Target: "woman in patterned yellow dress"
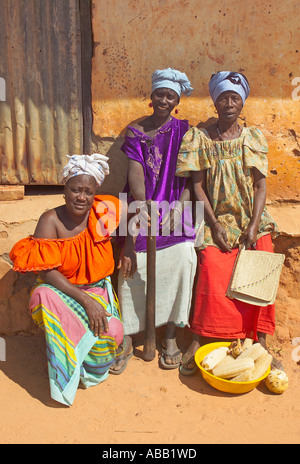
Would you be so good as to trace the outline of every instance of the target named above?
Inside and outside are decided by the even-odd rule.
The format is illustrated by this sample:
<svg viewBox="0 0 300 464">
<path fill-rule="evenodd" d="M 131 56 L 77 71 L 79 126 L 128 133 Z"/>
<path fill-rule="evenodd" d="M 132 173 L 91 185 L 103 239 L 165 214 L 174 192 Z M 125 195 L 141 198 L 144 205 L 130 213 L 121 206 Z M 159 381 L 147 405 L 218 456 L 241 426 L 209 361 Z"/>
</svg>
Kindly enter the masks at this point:
<svg viewBox="0 0 300 464">
<path fill-rule="evenodd" d="M 244 243 L 246 249 L 255 248 L 260 250 L 273 251 L 271 235 L 276 232 L 276 225 L 265 207 L 266 193 L 266 178 L 268 171 L 268 162 L 267 157 L 268 147 L 266 139 L 260 130 L 254 127 L 241 127 L 238 123 L 238 119 L 250 90 L 246 77 L 242 74 L 230 72 L 220 72 L 212 76 L 209 85 L 209 90 L 218 114 L 218 120 L 206 129 L 192 128 L 185 134 L 178 156 L 176 175 L 181 176 L 192 176 L 196 201 L 204 201 L 204 240 L 199 248 L 198 261 L 198 275 L 195 294 L 195 302 L 190 323 L 194 339 L 183 359 L 180 369 L 181 373 L 189 375 L 195 372 L 194 354 L 203 341 L 202 337 L 213 339 L 231 339 L 253 337 L 257 333 L 258 340 L 266 347 L 266 334 L 273 335 L 275 328 L 275 310 L 274 305 L 262 308 L 227 298 L 226 292 L 240 244 Z"/>
</svg>

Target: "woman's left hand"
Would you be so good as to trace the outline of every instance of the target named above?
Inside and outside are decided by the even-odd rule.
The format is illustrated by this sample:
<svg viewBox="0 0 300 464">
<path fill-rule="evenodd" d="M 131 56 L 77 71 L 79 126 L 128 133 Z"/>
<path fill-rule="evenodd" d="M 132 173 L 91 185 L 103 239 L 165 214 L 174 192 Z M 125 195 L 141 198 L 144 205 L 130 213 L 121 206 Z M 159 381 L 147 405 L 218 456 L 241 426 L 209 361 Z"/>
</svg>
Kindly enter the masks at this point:
<svg viewBox="0 0 300 464">
<path fill-rule="evenodd" d="M 255 245 L 257 241 L 257 227 L 253 225 L 249 225 L 245 231 L 241 234 L 240 239 L 240 244 L 244 244 L 246 250 L 249 249 Z"/>
<path fill-rule="evenodd" d="M 117 269 L 122 270 L 123 276 L 125 280 L 128 277 L 133 278 L 134 273 L 137 271 L 137 257 L 134 246 L 134 241 L 133 243 L 132 237 L 127 237 L 125 244 L 122 250 L 120 255 L 119 260 L 117 267 Z"/>
</svg>

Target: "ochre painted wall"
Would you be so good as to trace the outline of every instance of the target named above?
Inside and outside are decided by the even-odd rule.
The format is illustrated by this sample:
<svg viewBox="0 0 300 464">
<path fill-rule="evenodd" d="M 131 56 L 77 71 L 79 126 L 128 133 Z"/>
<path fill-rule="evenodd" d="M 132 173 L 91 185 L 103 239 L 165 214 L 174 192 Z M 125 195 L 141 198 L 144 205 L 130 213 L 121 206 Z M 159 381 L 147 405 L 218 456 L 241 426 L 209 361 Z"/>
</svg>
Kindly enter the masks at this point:
<svg viewBox="0 0 300 464">
<path fill-rule="evenodd" d="M 171 66 L 187 74 L 195 90 L 191 97 L 182 97 L 177 118 L 188 119 L 192 125 L 205 122 L 216 115 L 208 93 L 208 82 L 212 73 L 221 70 L 233 70 L 245 73 L 250 83 L 251 93 L 242 113 L 243 123 L 247 125 L 256 125 L 264 132 L 269 144 L 268 198 L 272 201 L 277 200 L 300 201 L 300 84 L 292 85 L 293 80 L 300 75 L 300 4 L 298 0 L 247 1 L 241 0 L 110 0 L 94 0 L 92 12 L 94 43 L 94 53 L 92 65 L 92 89 L 93 129 L 96 147 L 109 154 L 112 165 L 112 173 L 105 184 L 108 191 L 117 190 L 126 177 L 126 160 L 119 150 L 126 126 L 135 120 L 151 113 L 149 106 L 151 75 L 154 70 Z M 116 182 L 116 177 L 121 178 L 121 183 Z"/>
</svg>

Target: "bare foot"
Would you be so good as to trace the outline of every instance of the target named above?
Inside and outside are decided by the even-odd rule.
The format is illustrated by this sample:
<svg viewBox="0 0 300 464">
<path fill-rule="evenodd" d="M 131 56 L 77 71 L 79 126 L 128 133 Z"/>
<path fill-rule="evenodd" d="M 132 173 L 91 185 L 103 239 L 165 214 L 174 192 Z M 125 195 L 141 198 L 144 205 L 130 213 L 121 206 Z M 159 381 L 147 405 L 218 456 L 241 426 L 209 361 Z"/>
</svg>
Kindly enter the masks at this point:
<svg viewBox="0 0 300 464">
<path fill-rule="evenodd" d="M 111 368 L 109 369 L 109 373 L 114 375 L 118 375 L 122 373 L 125 369 L 130 358 L 132 357 L 133 353 L 132 339 L 129 336 L 125 336 L 122 345 L 120 345 L 117 351 L 117 357 L 115 362 Z M 118 353 L 121 353 L 118 357 Z"/>
</svg>

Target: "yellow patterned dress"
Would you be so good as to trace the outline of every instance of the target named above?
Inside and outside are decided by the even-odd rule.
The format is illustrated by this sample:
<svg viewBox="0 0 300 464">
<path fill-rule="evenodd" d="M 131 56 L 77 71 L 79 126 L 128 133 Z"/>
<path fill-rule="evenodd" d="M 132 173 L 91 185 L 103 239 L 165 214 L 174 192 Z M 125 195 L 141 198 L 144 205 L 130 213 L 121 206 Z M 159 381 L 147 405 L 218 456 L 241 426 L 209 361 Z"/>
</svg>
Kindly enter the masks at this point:
<svg viewBox="0 0 300 464">
<path fill-rule="evenodd" d="M 199 335 L 205 337 L 232 339 L 249 337 L 256 338 L 257 331 L 273 335 L 275 328 L 275 305 L 270 305 L 262 308 L 236 300 L 227 298 L 226 293 L 237 254 L 240 235 L 247 228 L 253 212 L 254 194 L 252 168 L 256 168 L 266 177 L 268 172 L 268 163 L 267 156 L 268 148 L 266 140 L 261 131 L 253 127 L 243 128 L 241 136 L 233 140 L 221 141 L 212 141 L 205 129 L 192 128 L 184 136 L 179 152 L 176 172 L 177 176 L 190 176 L 193 171 L 206 170 L 207 191 L 209 199 L 216 217 L 227 232 L 228 240 L 232 248 L 231 252 L 222 252 L 214 242 L 209 225 L 204 220 L 204 237 L 198 253 L 198 268 L 193 311 L 190 320 L 190 330 Z M 276 234 L 277 228 L 275 223 L 265 207 L 262 214 L 258 229 L 256 249 L 273 252 L 271 236 Z"/>
<path fill-rule="evenodd" d="M 217 141 L 212 141 L 206 130 L 194 127 L 186 133 L 181 144 L 177 161 L 176 176 L 190 177 L 192 171 L 206 170 L 207 189 L 210 202 L 216 217 L 227 232 L 228 240 L 232 247 L 238 246 L 239 238 L 241 234 L 248 226 L 253 210 L 253 202 L 254 198 L 252 168 L 256 168 L 266 177 L 268 173 L 268 161 L 267 157 L 268 149 L 267 141 L 261 131 L 254 127 L 243 128 L 242 132 L 239 138 L 233 140 Z M 278 228 L 265 207 L 259 225 L 257 239 L 269 233 L 274 234 Z M 204 230 L 204 240 L 199 249 L 203 249 L 210 245 L 217 246 L 213 241 L 209 226 L 205 223 Z"/>
</svg>

